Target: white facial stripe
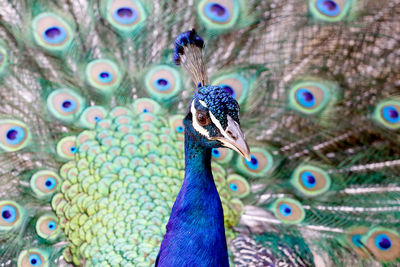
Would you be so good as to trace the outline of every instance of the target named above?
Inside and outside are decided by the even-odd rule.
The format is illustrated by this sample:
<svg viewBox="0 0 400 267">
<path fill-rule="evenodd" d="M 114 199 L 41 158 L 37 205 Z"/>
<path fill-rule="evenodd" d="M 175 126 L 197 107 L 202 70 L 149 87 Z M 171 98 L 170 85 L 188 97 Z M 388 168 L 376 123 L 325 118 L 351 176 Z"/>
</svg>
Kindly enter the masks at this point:
<svg viewBox="0 0 400 267">
<path fill-rule="evenodd" d="M 233 142 L 235 141 L 229 136 L 228 136 L 220 123 L 216 118 L 211 112 L 210 110 L 209 113 L 209 114 L 212 121 L 219 130 L 222 135 L 227 139 Z M 228 128 L 229 126 L 229 121 L 231 120 L 228 120 Z M 227 115 L 228 117 L 230 116 L 228 115 Z"/>
<path fill-rule="evenodd" d="M 192 120 L 194 129 L 198 132 L 204 136 L 209 139 L 210 138 L 209 133 L 206 129 L 199 125 L 199 124 L 197 120 L 197 112 L 194 106 L 194 101 L 196 100 L 193 100 L 191 106 Z"/>
<path fill-rule="evenodd" d="M 201 100 L 199 100 L 199 102 L 203 107 L 208 108 L 205 102 Z"/>
</svg>

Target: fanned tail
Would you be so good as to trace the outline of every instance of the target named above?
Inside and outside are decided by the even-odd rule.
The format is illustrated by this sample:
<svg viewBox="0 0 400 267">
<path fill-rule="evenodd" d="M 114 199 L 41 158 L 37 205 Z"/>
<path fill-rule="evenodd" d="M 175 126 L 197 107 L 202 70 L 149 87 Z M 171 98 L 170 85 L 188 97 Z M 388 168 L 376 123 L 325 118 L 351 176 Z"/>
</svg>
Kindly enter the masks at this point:
<svg viewBox="0 0 400 267">
<path fill-rule="evenodd" d="M 2 1 L 0 13 L 0 95 L 2 99 L 0 107 L 0 162 L 1 166 L 0 235 L 0 263 L 5 266 L 54 265 L 148 266 L 154 263 L 171 206 L 181 184 L 183 167 L 182 150 L 182 105 L 192 90 L 183 88 L 186 81 L 181 73 L 172 63 L 171 43 L 173 38 L 195 20 L 189 16 L 199 3 L 163 1 L 109 1 L 72 1 L 68 2 L 24 1 Z M 226 190 L 225 170 L 217 166 L 221 171 L 217 185 L 221 193 L 226 217 L 227 237 L 232 240 L 235 235 L 232 227 L 238 223 L 242 203 Z M 224 39 L 224 35 L 237 29 L 246 32 L 252 31 L 235 14 L 232 23 L 223 27 L 214 23 L 211 38 Z M 203 84 L 209 83 L 204 66 L 196 74 Z M 204 32 L 209 25 L 199 20 L 199 27 Z M 197 51 L 196 63 L 203 63 L 201 52 Z M 220 53 L 217 43 L 212 43 L 209 47 Z M 177 16 L 171 16 L 165 9 L 174 11 Z M 205 12 L 205 19 L 213 15 L 209 12 Z M 229 59 L 222 56 L 221 65 Z M 237 43 L 237 49 L 244 44 Z M 235 4 L 235 9 L 242 7 Z"/>
<path fill-rule="evenodd" d="M 252 157 L 248 162 L 226 149 L 213 150 L 213 172 L 223 204 L 228 239 L 231 243 L 233 262 L 238 266 L 278 264 L 293 266 L 336 266 L 373 265 L 398 266 L 400 253 L 399 205 L 400 189 L 399 113 L 399 25 L 400 3 L 396 0 L 381 2 L 365 0 L 328 1 L 320 0 L 246 1 L 238 0 L 160 1 L 132 0 L 133 1 L 0 1 L 0 265 L 9 266 L 36 264 L 60 265 L 70 263 L 91 266 L 148 266 L 154 263 L 168 213 L 182 181 L 183 113 L 193 87 L 172 61 L 181 64 L 190 74 L 196 86 L 207 84 L 219 85 L 234 96 L 241 106 L 241 124 L 251 145 Z M 183 32 L 172 50 L 173 39 L 193 24 L 197 31 Z"/>
</svg>

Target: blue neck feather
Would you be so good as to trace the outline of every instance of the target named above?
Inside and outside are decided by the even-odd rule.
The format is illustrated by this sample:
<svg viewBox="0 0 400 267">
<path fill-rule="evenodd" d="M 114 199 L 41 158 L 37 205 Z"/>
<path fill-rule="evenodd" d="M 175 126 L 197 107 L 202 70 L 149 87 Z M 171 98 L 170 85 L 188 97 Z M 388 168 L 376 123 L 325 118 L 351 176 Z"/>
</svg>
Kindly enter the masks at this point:
<svg viewBox="0 0 400 267">
<path fill-rule="evenodd" d="M 223 212 L 221 202 L 213 178 L 211 170 L 211 148 L 205 148 L 201 146 L 195 136 L 185 130 L 185 178 L 181 189 L 174 204 L 169 221 L 167 225 L 167 232 L 164 237 L 157 260 L 156 266 L 166 266 L 170 267 L 179 266 L 199 266 L 222 267 L 229 266 L 225 234 Z"/>
</svg>

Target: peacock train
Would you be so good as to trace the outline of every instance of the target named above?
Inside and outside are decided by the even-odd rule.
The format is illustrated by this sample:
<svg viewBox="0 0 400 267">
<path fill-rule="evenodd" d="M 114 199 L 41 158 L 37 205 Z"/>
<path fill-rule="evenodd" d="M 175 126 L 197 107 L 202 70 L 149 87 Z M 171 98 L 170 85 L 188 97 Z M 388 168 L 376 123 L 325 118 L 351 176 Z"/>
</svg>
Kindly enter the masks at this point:
<svg viewBox="0 0 400 267">
<path fill-rule="evenodd" d="M 388 266 L 400 266 L 400 1 L 346 0 L 115 0 L 0 0 L 0 266 L 159 266 L 171 266 L 180 255 L 186 261 L 179 266 L 204 266 L 206 258 L 195 249 L 197 245 L 215 247 L 215 255 L 224 259 L 209 266 Z M 166 249 L 171 236 L 165 227 L 179 225 L 186 216 L 174 216 L 175 205 L 188 208 L 196 217 L 202 209 L 218 219 L 218 227 L 199 227 L 192 236 L 184 236 L 180 244 L 191 244 L 186 252 Z M 206 178 L 207 184 L 196 180 L 196 189 L 191 198 L 176 197 L 192 174 Z M 207 149 L 207 157 L 203 158 L 197 142 Z M 214 244 L 210 236 L 227 238 Z"/>
</svg>

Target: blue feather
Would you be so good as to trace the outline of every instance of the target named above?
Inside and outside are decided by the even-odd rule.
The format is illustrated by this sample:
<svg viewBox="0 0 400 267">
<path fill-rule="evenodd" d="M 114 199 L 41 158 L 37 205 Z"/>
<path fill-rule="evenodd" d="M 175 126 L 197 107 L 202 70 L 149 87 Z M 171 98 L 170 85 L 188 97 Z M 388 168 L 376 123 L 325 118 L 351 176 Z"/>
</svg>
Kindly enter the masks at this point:
<svg viewBox="0 0 400 267">
<path fill-rule="evenodd" d="M 221 203 L 213 178 L 211 170 L 211 148 L 206 148 L 202 146 L 198 136 L 189 131 L 185 131 L 185 180 L 172 209 L 171 215 L 167 227 L 167 231 L 164 237 L 157 260 L 156 266 L 229 266 L 226 240 L 225 235 L 223 212 Z M 185 129 L 190 128 L 190 122 L 187 118 L 185 121 Z"/>
</svg>

